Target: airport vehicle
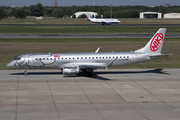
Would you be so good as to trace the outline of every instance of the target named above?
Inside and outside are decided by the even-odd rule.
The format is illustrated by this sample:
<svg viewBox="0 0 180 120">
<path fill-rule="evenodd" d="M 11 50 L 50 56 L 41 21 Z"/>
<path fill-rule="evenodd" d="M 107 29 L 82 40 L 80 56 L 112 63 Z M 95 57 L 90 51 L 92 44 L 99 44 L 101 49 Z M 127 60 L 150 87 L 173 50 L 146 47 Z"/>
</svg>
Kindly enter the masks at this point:
<svg viewBox="0 0 180 120">
<path fill-rule="evenodd" d="M 99 19 L 93 18 L 88 12 L 87 14 L 87 20 L 94 23 L 101 23 L 103 25 L 118 24 L 120 21 L 117 19 L 111 19 L 113 18 L 107 19 Z"/>
<path fill-rule="evenodd" d="M 16 58 L 10 62 L 6 65 L 9 68 L 31 69 L 40 68 L 54 68 L 61 69 L 64 75 L 75 75 L 83 71 L 87 76 L 91 76 L 94 69 L 105 69 L 111 66 L 115 67 L 118 66 L 122 66 L 134 64 L 151 60 L 163 57 L 169 55 L 161 52 L 164 40 L 166 29 L 167 28 L 160 28 L 154 35 L 148 43 L 144 47 L 133 52 L 99 52 L 99 47 L 95 52 L 91 53 L 57 53 L 37 54 L 29 54 L 21 55 Z M 27 74 L 25 69 L 25 75 Z"/>
</svg>

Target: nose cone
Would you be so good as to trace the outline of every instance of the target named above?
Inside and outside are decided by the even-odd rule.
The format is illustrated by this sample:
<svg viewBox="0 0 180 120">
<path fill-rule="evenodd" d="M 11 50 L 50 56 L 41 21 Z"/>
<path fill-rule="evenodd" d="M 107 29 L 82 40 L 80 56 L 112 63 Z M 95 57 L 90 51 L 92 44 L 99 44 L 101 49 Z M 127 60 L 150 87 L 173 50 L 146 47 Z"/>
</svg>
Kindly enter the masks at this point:
<svg viewBox="0 0 180 120">
<path fill-rule="evenodd" d="M 15 68 L 14 64 L 14 60 L 10 62 L 6 65 L 6 67 L 11 68 Z"/>
</svg>

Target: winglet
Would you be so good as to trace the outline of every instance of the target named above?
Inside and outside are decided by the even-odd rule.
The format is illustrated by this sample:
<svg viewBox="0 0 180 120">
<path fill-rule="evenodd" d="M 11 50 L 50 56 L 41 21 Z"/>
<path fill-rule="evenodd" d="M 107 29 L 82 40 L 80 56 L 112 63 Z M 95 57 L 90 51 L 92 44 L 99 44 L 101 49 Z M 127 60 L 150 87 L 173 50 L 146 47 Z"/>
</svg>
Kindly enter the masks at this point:
<svg viewBox="0 0 180 120">
<path fill-rule="evenodd" d="M 100 47 L 94 52 L 97 53 L 98 53 L 100 48 Z"/>
</svg>

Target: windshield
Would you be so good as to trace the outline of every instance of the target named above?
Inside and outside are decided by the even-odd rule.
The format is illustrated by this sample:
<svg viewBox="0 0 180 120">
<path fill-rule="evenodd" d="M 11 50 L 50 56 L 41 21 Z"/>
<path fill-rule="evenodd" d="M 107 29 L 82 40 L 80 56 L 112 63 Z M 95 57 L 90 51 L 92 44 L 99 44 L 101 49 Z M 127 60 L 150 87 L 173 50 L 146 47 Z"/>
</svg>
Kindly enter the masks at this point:
<svg viewBox="0 0 180 120">
<path fill-rule="evenodd" d="M 22 57 L 18 57 L 13 60 L 20 60 L 21 58 Z"/>
</svg>

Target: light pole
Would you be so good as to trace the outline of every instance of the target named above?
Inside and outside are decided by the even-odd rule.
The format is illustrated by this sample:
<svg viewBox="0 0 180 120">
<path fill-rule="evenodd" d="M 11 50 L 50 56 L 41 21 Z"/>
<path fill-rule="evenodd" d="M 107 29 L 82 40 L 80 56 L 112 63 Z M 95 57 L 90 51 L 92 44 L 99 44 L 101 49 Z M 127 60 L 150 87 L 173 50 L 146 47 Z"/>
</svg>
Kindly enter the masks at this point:
<svg viewBox="0 0 180 120">
<path fill-rule="evenodd" d="M 112 19 L 112 5 L 111 3 L 111 9 L 110 16 Z"/>
</svg>

